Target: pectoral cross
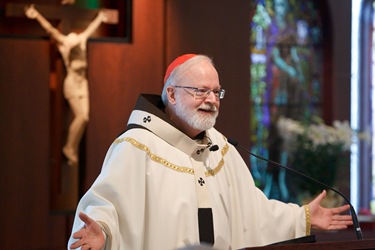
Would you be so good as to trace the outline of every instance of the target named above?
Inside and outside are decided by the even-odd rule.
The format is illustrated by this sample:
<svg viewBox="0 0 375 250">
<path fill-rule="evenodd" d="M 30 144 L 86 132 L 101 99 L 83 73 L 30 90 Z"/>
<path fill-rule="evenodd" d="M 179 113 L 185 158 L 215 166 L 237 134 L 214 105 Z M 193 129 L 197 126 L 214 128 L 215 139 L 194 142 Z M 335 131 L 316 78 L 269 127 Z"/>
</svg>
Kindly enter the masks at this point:
<svg viewBox="0 0 375 250">
<path fill-rule="evenodd" d="M 65 120 L 69 119 L 69 112 L 64 101 L 63 94 L 64 68 L 64 64 L 60 56 L 54 41 L 50 39 L 50 49 L 51 53 L 50 68 L 50 81 L 49 85 L 51 93 L 51 104 L 50 121 L 51 133 L 50 146 L 51 152 L 50 161 L 50 177 L 51 199 L 50 207 L 52 211 L 69 212 L 73 212 L 77 204 L 81 190 L 79 184 L 82 179 L 80 174 L 81 168 L 69 166 L 64 160 L 62 153 L 62 147 L 65 136 L 60 132 L 66 130 Z M 79 23 L 82 30 L 86 28 L 88 22 L 92 21 L 98 13 L 98 10 L 84 9 L 72 6 L 48 5 L 39 4 L 35 6 L 45 19 L 59 22 L 57 27 L 62 34 L 67 34 L 73 31 L 79 33 L 80 30 Z M 26 17 L 24 13 L 25 7 L 30 4 L 14 3 L 6 3 L 6 17 Z M 118 23 L 118 11 L 111 9 L 105 9 L 105 13 L 108 19 L 106 24 L 114 24 Z M 100 26 L 94 36 L 101 37 Z M 36 22 L 34 19 L 29 22 Z M 86 21 L 87 23 L 81 23 Z"/>
</svg>

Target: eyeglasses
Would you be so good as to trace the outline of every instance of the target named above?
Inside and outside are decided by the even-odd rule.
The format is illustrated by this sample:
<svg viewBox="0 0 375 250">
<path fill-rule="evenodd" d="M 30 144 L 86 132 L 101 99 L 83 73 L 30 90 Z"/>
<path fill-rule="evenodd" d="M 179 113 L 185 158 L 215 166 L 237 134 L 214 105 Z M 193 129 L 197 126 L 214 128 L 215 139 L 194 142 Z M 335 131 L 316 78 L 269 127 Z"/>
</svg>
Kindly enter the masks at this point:
<svg viewBox="0 0 375 250">
<path fill-rule="evenodd" d="M 174 86 L 172 87 L 179 88 L 190 89 L 194 90 L 194 97 L 197 98 L 207 98 L 210 94 L 212 92 L 214 93 L 215 97 L 219 99 L 223 99 L 225 94 L 225 90 L 223 89 L 218 89 L 214 90 L 207 88 L 201 88 L 186 86 Z"/>
</svg>

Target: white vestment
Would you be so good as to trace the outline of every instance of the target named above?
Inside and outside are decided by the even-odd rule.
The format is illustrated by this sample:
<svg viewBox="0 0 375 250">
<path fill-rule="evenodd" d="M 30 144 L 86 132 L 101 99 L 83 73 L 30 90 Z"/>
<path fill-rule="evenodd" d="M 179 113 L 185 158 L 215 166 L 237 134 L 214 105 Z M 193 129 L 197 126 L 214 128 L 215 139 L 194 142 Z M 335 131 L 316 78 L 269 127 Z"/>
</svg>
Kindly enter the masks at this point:
<svg viewBox="0 0 375 250">
<path fill-rule="evenodd" d="M 92 218 L 102 224 L 107 235 L 107 249 L 128 249 L 170 250 L 199 244 L 198 208 L 212 208 L 215 245 L 213 247 L 219 249 L 238 249 L 247 247 L 264 245 L 307 235 L 305 208 L 292 204 L 287 204 L 274 200 L 269 200 L 255 185 L 249 169 L 235 148 L 229 144 L 224 136 L 213 128 L 206 132 L 202 142 L 198 143 L 184 134 L 173 126 L 164 113 L 153 104 L 158 97 L 151 95 L 141 96 L 129 119 L 128 126 L 132 127 L 117 138 L 108 150 L 101 173 L 92 186 L 79 202 L 72 231 L 74 232 L 82 228 L 83 224 L 78 217 L 78 212 L 85 212 Z M 211 145 L 216 145 L 220 148 L 215 151 L 208 150 Z M 76 240 L 70 238 L 69 245 Z"/>
</svg>

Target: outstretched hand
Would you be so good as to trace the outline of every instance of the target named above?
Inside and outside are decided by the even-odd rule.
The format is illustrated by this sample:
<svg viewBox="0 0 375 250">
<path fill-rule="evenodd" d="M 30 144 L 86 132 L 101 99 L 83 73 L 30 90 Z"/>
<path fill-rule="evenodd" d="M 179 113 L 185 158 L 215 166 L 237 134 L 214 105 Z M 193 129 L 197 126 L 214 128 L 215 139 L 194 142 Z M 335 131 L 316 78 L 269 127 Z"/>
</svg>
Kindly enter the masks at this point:
<svg viewBox="0 0 375 250">
<path fill-rule="evenodd" d="M 348 205 L 344 205 L 339 207 L 333 208 L 325 208 L 320 205 L 322 201 L 326 196 L 326 192 L 325 190 L 317 196 L 314 200 L 309 203 L 310 211 L 311 225 L 312 229 L 325 230 L 337 230 L 346 229 L 348 226 L 353 224 L 351 215 L 343 215 L 341 214 L 349 210 L 350 206 Z"/>
<path fill-rule="evenodd" d="M 84 250 L 84 249 L 99 250 L 103 249 L 103 248 L 105 244 L 105 239 L 101 228 L 99 223 L 92 219 L 87 215 L 81 212 L 80 214 L 79 212 L 79 218 L 85 223 L 84 227 L 77 231 L 73 234 L 73 238 L 78 240 L 72 244 L 70 246 L 71 249 L 76 249 L 80 247 Z"/>
</svg>

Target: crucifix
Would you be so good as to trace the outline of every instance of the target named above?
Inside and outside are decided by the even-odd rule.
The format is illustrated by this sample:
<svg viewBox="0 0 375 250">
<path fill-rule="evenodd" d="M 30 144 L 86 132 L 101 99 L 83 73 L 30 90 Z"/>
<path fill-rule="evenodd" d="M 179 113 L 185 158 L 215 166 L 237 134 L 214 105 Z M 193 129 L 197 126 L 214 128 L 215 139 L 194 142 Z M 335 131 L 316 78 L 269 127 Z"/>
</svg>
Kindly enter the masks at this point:
<svg viewBox="0 0 375 250">
<path fill-rule="evenodd" d="M 51 157 L 51 209 L 56 210 L 65 211 L 74 209 L 78 200 L 79 192 L 79 177 L 80 163 L 79 159 L 80 143 L 85 131 L 86 126 L 89 118 L 89 101 L 88 80 L 86 76 L 87 66 L 86 48 L 88 39 L 96 32 L 101 23 L 116 24 L 118 21 L 118 14 L 117 10 L 104 9 L 102 10 L 91 10 L 76 8 L 72 6 L 33 5 L 15 4 L 9 3 L 6 7 L 6 15 L 16 17 L 26 16 L 30 19 L 37 21 L 40 25 L 52 38 L 50 47 L 52 51 L 50 69 L 51 109 Z M 71 110 L 73 116 L 66 132 L 66 141 L 63 146 L 60 131 L 64 130 L 63 105 L 60 96 L 64 96 Z M 78 20 L 83 21 L 91 20 L 86 28 L 71 31 L 73 22 Z M 54 27 L 49 20 L 59 20 L 59 27 Z M 56 47 L 61 57 L 57 56 Z"/>
</svg>

